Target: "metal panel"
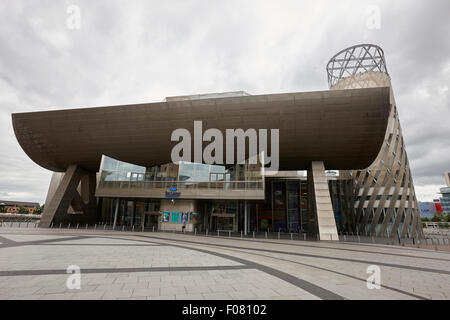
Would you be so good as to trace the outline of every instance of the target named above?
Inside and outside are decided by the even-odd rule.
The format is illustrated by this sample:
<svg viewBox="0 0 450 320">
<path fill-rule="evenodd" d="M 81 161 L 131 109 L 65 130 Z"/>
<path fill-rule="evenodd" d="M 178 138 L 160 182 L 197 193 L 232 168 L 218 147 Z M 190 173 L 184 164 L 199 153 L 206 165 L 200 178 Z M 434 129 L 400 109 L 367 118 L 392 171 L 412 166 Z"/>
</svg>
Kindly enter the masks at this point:
<svg viewBox="0 0 450 320">
<path fill-rule="evenodd" d="M 339 90 L 352 88 L 389 87 L 392 107 L 383 145 L 375 161 L 365 170 L 352 172 L 352 177 L 355 177 L 355 199 L 360 196 L 359 204 L 355 209 L 355 214 L 360 233 L 371 235 L 385 236 L 388 225 L 395 211 L 398 211 L 389 234 L 391 236 L 397 234 L 402 237 L 424 237 L 412 178 L 393 92 L 389 75 L 387 71 L 383 50 L 376 45 L 365 44 L 351 47 L 343 50 L 334 56 L 327 65 L 328 78 L 330 89 Z M 384 208 L 386 207 L 389 200 L 389 206 L 383 221 L 377 233 L 377 226 Z M 404 209 L 406 209 L 404 224 L 400 225 Z M 380 201 L 376 200 L 379 190 L 383 190 Z M 414 227 L 409 235 L 409 228 L 411 219 Z M 369 227 L 368 224 L 373 211 L 376 211 Z M 370 198 L 365 209 L 366 196 Z M 374 184 L 373 179 L 378 174 L 378 178 Z M 401 201 L 396 200 L 401 193 Z M 365 180 L 366 173 L 370 177 Z M 369 195 L 370 188 L 374 191 Z M 391 135 L 391 125 L 393 130 Z M 391 194 L 392 186 L 394 189 Z"/>
<path fill-rule="evenodd" d="M 45 168 L 58 172 L 65 171 L 69 165 L 75 164 L 89 171 L 97 171 L 103 154 L 126 162 L 148 167 L 171 162 L 171 151 L 176 142 L 171 142 L 171 133 L 177 128 L 187 128 L 192 134 L 195 120 L 203 120 L 203 132 L 209 128 L 217 128 L 223 133 L 229 128 L 280 129 L 280 170 L 306 170 L 312 160 L 318 159 L 324 162 L 326 169 L 363 169 L 370 165 L 376 157 L 383 142 L 389 115 L 389 88 L 371 88 L 369 89 L 343 90 L 227 98 L 218 98 L 133 105 L 12 114 L 15 135 L 23 149 L 33 161 Z M 203 142 L 204 147 L 210 142 Z"/>
</svg>

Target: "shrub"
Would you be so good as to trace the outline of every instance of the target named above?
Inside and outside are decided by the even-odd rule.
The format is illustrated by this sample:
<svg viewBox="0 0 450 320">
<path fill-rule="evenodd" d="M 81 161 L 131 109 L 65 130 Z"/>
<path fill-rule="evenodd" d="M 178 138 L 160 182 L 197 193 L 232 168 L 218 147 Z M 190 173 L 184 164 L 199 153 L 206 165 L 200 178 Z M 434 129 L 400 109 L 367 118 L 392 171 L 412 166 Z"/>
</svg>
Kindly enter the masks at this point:
<svg viewBox="0 0 450 320">
<path fill-rule="evenodd" d="M 28 214 L 29 212 L 30 211 L 26 208 L 22 206 L 20 207 L 19 208 L 18 213 L 21 214 Z"/>
<path fill-rule="evenodd" d="M 433 222 L 441 222 L 441 218 L 439 216 L 435 215 L 431 220 Z"/>
</svg>

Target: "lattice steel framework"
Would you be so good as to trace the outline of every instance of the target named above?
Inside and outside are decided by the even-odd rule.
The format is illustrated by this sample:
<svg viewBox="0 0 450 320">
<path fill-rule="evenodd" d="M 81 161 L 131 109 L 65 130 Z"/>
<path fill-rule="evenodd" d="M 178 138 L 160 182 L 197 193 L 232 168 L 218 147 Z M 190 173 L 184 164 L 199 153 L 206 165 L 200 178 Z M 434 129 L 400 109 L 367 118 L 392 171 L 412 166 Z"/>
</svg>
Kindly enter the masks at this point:
<svg viewBox="0 0 450 320">
<path fill-rule="evenodd" d="M 330 89 L 340 81 L 348 77 L 350 77 L 360 73 L 373 72 L 379 72 L 388 74 L 383 50 L 378 46 L 370 44 L 363 44 L 350 47 L 339 52 L 328 62 L 327 67 L 328 81 Z"/>
<path fill-rule="evenodd" d="M 383 145 L 377 158 L 371 166 L 365 170 L 356 170 L 348 172 L 354 182 L 355 220 L 354 231 L 362 235 L 397 237 L 423 237 L 422 226 L 410 168 L 390 79 L 386 66 L 383 50 L 379 46 L 368 44 L 353 46 L 341 51 L 332 58 L 327 65 L 328 81 L 331 90 L 374 87 L 391 87 L 391 111 Z"/>
</svg>

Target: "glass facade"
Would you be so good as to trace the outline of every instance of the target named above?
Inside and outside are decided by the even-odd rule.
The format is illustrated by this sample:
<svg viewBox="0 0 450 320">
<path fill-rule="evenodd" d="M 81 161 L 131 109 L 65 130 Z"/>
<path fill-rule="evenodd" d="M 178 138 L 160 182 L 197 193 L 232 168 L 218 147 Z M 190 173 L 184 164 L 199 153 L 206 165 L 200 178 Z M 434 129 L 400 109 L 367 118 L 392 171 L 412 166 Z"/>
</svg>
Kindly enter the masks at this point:
<svg viewBox="0 0 450 320">
<path fill-rule="evenodd" d="M 450 214 L 450 187 L 446 187 L 448 188 L 441 188 L 440 190 L 440 194 L 441 192 L 442 196 L 440 199 L 441 207 L 442 205 L 443 214 Z"/>
<path fill-rule="evenodd" d="M 308 233 L 308 224 L 310 209 L 308 205 L 308 187 L 305 175 L 297 178 L 267 178 L 265 182 L 260 172 L 260 168 L 254 165 L 238 165 L 230 167 L 183 162 L 177 164 L 169 164 L 148 168 L 126 163 L 104 156 L 100 176 L 100 184 L 117 183 L 123 184 L 128 188 L 138 185 L 147 188 L 161 188 L 175 186 L 182 189 L 192 187 L 210 189 L 217 189 L 217 183 L 224 183 L 223 189 L 240 188 L 243 182 L 243 189 L 249 188 L 253 184 L 263 192 L 264 198 L 260 200 L 226 199 L 195 199 L 197 212 L 188 212 L 196 218 L 186 220 L 195 223 L 197 230 L 224 231 L 236 232 L 244 230 L 247 225 L 247 232 L 273 232 Z M 161 199 L 142 199 L 125 197 L 120 200 L 116 225 L 130 227 L 158 228 L 158 223 L 182 224 L 184 211 L 161 209 Z M 356 231 L 352 229 L 353 224 L 352 217 L 353 204 L 352 197 L 352 180 L 341 180 L 333 177 L 329 181 L 329 186 L 338 232 L 352 233 Z M 102 202 L 102 219 L 110 223 L 114 220 L 115 200 L 104 198 Z"/>
<path fill-rule="evenodd" d="M 99 188 L 167 188 L 173 186 L 179 188 L 224 189 L 228 190 L 237 189 L 263 189 L 263 179 L 260 166 L 248 164 L 237 165 L 227 168 L 225 166 L 201 164 L 188 162 L 181 162 L 178 164 L 171 163 L 147 168 L 119 161 L 103 155 L 100 177 Z"/>
</svg>

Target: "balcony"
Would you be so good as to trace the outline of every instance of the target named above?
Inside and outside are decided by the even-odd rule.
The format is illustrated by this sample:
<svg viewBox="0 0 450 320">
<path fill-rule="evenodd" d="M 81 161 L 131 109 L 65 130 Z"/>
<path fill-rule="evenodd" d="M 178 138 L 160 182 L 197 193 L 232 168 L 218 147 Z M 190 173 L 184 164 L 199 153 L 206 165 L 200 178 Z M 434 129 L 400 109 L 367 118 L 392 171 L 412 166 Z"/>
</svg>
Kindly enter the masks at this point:
<svg viewBox="0 0 450 320">
<path fill-rule="evenodd" d="M 260 200 L 264 200 L 264 183 L 261 179 L 257 181 L 220 181 L 198 182 L 176 181 L 100 181 L 97 188 L 96 193 L 96 197 L 158 198 L 198 199 L 231 199 Z M 175 197 L 168 194 L 169 188 L 176 191 Z"/>
</svg>

